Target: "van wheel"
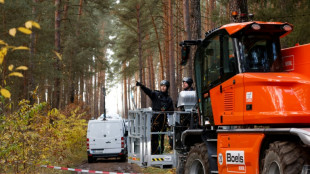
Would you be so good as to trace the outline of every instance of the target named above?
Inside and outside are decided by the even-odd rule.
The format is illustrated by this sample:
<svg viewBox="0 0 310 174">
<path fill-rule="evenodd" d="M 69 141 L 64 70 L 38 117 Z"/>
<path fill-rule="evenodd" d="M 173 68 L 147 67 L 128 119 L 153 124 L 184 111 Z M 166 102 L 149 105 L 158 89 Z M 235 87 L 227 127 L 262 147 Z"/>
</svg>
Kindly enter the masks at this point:
<svg viewBox="0 0 310 174">
<path fill-rule="evenodd" d="M 265 157 L 262 162 L 263 167 L 262 165 L 263 174 L 300 174 L 307 157 L 303 154 L 304 150 L 302 147 L 295 143 L 286 141 L 282 142 L 281 141 L 277 141 L 275 142 L 270 144 L 268 149 L 265 152 Z"/>
<path fill-rule="evenodd" d="M 209 165 L 207 148 L 204 142 L 200 144 L 195 144 L 195 146 L 193 146 L 189 152 L 188 156 L 186 160 L 185 167 L 185 174 L 207 174 L 209 171 Z"/>
<path fill-rule="evenodd" d="M 125 156 L 127 155 L 122 155 L 124 156 L 120 156 L 122 157 L 120 158 L 122 162 L 126 162 L 127 157 Z"/>
<path fill-rule="evenodd" d="M 93 163 L 95 160 L 93 157 L 89 156 L 88 157 L 88 163 Z"/>
</svg>

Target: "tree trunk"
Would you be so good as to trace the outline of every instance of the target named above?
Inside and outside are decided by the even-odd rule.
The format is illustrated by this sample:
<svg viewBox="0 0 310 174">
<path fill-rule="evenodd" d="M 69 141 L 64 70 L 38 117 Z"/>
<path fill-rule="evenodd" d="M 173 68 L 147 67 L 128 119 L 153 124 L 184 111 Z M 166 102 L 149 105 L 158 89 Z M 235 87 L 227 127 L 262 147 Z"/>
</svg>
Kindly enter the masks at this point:
<svg viewBox="0 0 310 174">
<path fill-rule="evenodd" d="M 85 77 L 84 72 L 82 72 L 80 76 L 80 80 L 79 95 L 79 100 L 80 102 L 84 102 L 84 88 L 85 84 L 84 75 Z M 84 106 L 86 105 L 83 105 L 83 108 L 86 108 Z"/>
<path fill-rule="evenodd" d="M 105 89 L 105 72 L 106 66 L 105 68 L 104 64 L 100 64 L 98 68 L 99 69 L 98 76 L 98 99 L 99 97 L 98 106 L 98 115 L 100 115 L 104 113 L 105 101 L 105 94 L 103 93 L 103 89 Z M 101 36 L 101 40 L 104 40 L 104 35 L 105 35 L 104 31 L 105 27 L 105 23 L 102 23 L 101 32 L 100 30 Z M 104 56 L 100 57 L 101 59 L 100 63 L 101 62 L 105 62 L 105 57 L 106 51 L 105 53 L 106 48 L 103 48 L 101 51 L 103 55 Z"/>
<path fill-rule="evenodd" d="M 148 49 L 148 54 L 147 63 L 146 74 L 145 72 L 146 76 L 146 80 L 145 80 L 148 87 L 153 90 L 154 88 L 152 87 L 151 76 L 151 72 L 150 59 L 151 55 L 149 50 Z M 151 107 L 151 100 L 148 96 L 146 99 L 146 107 Z"/>
<path fill-rule="evenodd" d="M 189 0 L 183 0 L 183 6 L 184 4 L 183 11 L 184 22 L 185 36 L 186 36 L 185 39 L 187 40 L 191 40 L 191 32 L 190 25 L 191 27 L 190 22 L 190 13 Z"/>
<path fill-rule="evenodd" d="M 59 53 L 60 53 L 61 49 L 60 44 L 60 32 L 61 14 L 61 7 L 60 9 L 61 4 L 61 0 L 55 0 L 55 39 L 55 51 Z M 60 82 L 60 78 L 57 72 L 60 72 L 60 61 L 57 57 L 56 59 L 56 61 L 54 64 L 54 68 L 56 71 L 56 75 L 54 83 L 53 100 L 52 107 L 54 108 L 58 108 L 60 103 L 60 87 L 61 89 Z"/>
<path fill-rule="evenodd" d="M 28 87 L 27 92 L 28 96 L 30 93 L 28 92 L 35 90 L 36 86 L 33 75 L 34 69 L 34 64 L 33 60 L 35 55 L 35 46 L 36 34 L 33 30 L 30 36 L 30 47 L 29 45 L 30 50 L 29 65 L 28 64 L 29 69 L 26 74 L 27 74 L 28 78 L 27 76 L 28 83 L 27 85 Z M 30 100 L 30 104 L 34 104 L 35 100 L 31 94 L 30 96 L 26 97 Z M 34 17 L 35 18 L 37 14 L 36 13 L 36 8 L 34 5 L 32 8 L 32 14 Z M 33 0 L 33 3 L 36 4 L 38 0 Z"/>
<path fill-rule="evenodd" d="M 168 5 L 167 1 L 164 1 L 163 5 L 164 15 L 164 25 L 165 41 L 165 45 L 164 49 L 165 53 L 165 71 L 164 70 L 166 77 L 163 79 L 160 80 L 164 80 L 164 79 L 168 80 L 170 79 L 169 64 L 169 28 L 170 22 Z"/>
<path fill-rule="evenodd" d="M 64 101 L 64 97 L 65 99 L 64 92 L 64 80 L 62 79 L 60 79 L 60 86 L 59 84 L 60 88 L 59 92 L 60 90 L 59 95 L 59 103 L 57 108 L 59 109 L 63 109 L 64 107 L 63 108 L 64 104 L 63 105 Z"/>
<path fill-rule="evenodd" d="M 155 85 L 155 75 L 154 71 L 153 58 L 152 54 L 151 53 L 149 61 L 150 71 L 150 78 L 151 76 L 150 81 L 151 85 L 151 89 L 155 89 L 156 88 Z"/>
<path fill-rule="evenodd" d="M 101 90 L 100 88 L 101 93 L 100 98 L 100 114 L 103 114 L 104 112 L 104 108 L 106 103 L 105 102 L 105 92 L 104 94 L 103 89 L 105 89 L 105 72 L 104 70 L 100 72 L 101 86 L 100 84 Z"/>
<path fill-rule="evenodd" d="M 153 53 L 152 53 L 150 49 L 146 49 L 147 55 L 146 66 L 145 71 L 144 75 L 145 73 L 145 85 L 151 89 L 153 90 L 154 89 L 153 84 L 151 80 L 152 78 L 151 69 L 153 68 L 151 64 L 151 58 Z M 146 97 L 146 107 L 151 107 L 151 103 L 152 103 L 151 99 L 148 97 Z M 146 37 L 146 41 L 149 42 L 150 40 L 150 38 L 148 34 Z"/>
<path fill-rule="evenodd" d="M 189 1 L 191 0 L 183 0 L 183 14 L 184 22 L 185 40 L 191 40 L 191 30 L 190 25 L 191 27 L 190 16 L 190 6 Z M 192 61 L 190 57 L 187 63 L 186 68 L 185 67 L 184 72 L 185 70 L 184 75 L 185 73 L 187 77 L 189 74 L 192 74 Z"/>
<path fill-rule="evenodd" d="M 173 0 L 169 0 L 169 16 L 170 20 L 169 25 L 169 60 L 170 83 L 170 87 L 171 85 L 172 90 L 170 90 L 171 97 L 174 103 L 176 102 L 177 94 L 175 88 L 176 90 L 175 79 L 175 65 L 174 48 L 175 44 L 174 39 L 173 24 L 173 6 L 174 2 Z"/>
<path fill-rule="evenodd" d="M 229 9 L 230 4 L 228 2 L 225 8 L 226 8 L 226 19 L 230 19 L 230 7 Z"/>
<path fill-rule="evenodd" d="M 209 31 L 210 29 L 210 20 L 211 22 L 210 17 L 210 7 L 209 0 L 206 0 L 205 9 L 206 9 L 205 12 L 205 24 L 204 28 L 205 32 Z"/>
<path fill-rule="evenodd" d="M 238 7 L 238 5 L 237 0 L 229 0 L 229 4 L 230 18 L 230 22 L 237 22 L 237 19 L 233 18 L 233 16 L 231 15 L 233 11 L 239 12 Z"/>
<path fill-rule="evenodd" d="M 140 4 L 138 4 L 136 5 L 137 19 L 136 17 L 137 23 L 137 32 L 138 38 L 139 50 L 138 54 L 139 60 L 139 68 L 140 78 L 140 82 L 143 82 L 143 67 L 142 50 L 142 38 L 141 34 L 142 30 L 141 32 L 140 19 Z M 146 97 L 145 93 L 141 92 L 141 108 L 145 108 L 146 106 Z"/>
<path fill-rule="evenodd" d="M 160 40 L 157 29 L 154 18 L 155 17 L 151 16 L 153 25 L 154 27 L 157 41 L 158 49 L 159 49 L 160 63 L 160 78 L 161 80 L 164 79 L 164 66 L 162 52 L 160 42 Z"/>
<path fill-rule="evenodd" d="M 93 90 L 92 79 L 93 75 L 89 75 L 89 77 L 87 79 L 87 95 L 88 100 L 87 104 L 90 108 L 90 112 L 92 117 L 96 116 L 94 114 L 93 104 L 94 106 L 94 100 L 93 102 L 94 96 Z M 89 68 L 91 73 L 93 72 L 93 69 L 91 65 Z"/>
<path fill-rule="evenodd" d="M 180 91 L 182 83 L 181 84 L 182 72 L 182 66 L 180 65 L 181 61 L 181 55 L 179 43 L 182 41 L 181 34 L 181 27 L 180 22 L 182 19 L 180 18 L 181 14 L 180 15 L 181 10 L 180 9 L 177 13 L 176 28 L 176 43 L 175 41 L 176 49 L 176 75 L 177 73 L 176 80 L 176 92 L 178 93 Z M 177 3 L 178 8 L 182 8 L 181 1 L 176 1 Z"/>
<path fill-rule="evenodd" d="M 191 20 L 190 18 L 191 24 L 191 29 L 192 33 L 191 38 L 194 40 L 200 39 L 201 37 L 201 22 L 200 5 L 200 0 L 191 0 L 191 5 L 190 3 L 191 9 L 190 14 Z M 191 48 L 190 55 L 190 59 L 188 63 L 189 67 L 190 65 L 189 69 L 188 76 L 193 78 L 194 70 L 194 54 L 197 48 L 196 46 L 192 46 Z"/>
<path fill-rule="evenodd" d="M 143 67 L 142 72 L 142 84 L 145 84 L 149 87 L 147 84 L 146 83 L 146 69 L 147 68 Z M 145 105 L 145 107 L 146 107 L 146 106 Z"/>
<path fill-rule="evenodd" d="M 210 30 L 215 28 L 216 26 L 215 22 L 211 19 L 213 19 L 214 11 L 216 7 L 216 0 L 211 0 L 209 1 L 210 5 L 209 3 L 209 8 L 210 12 L 209 10 L 210 20 Z"/>
<path fill-rule="evenodd" d="M 87 78 L 89 78 L 85 73 L 84 77 L 85 85 L 85 100 L 86 106 L 87 108 L 90 104 L 90 98 L 89 95 L 90 97 L 90 92 L 89 87 L 90 89 L 89 84 L 89 79 Z M 88 66 L 88 71 L 90 71 L 89 67 L 91 66 Z"/>
<path fill-rule="evenodd" d="M 128 118 L 128 110 L 127 95 L 127 84 L 126 79 L 127 79 L 125 71 L 126 71 L 126 62 L 124 62 L 123 65 L 123 72 L 124 70 L 123 77 L 123 89 L 124 99 L 123 97 L 124 105 L 124 113 L 123 118 Z"/>
<path fill-rule="evenodd" d="M 94 85 L 94 94 L 95 92 L 94 99 L 94 113 L 96 117 L 99 117 L 98 108 L 99 98 L 98 100 L 99 96 L 99 92 L 100 86 L 98 84 L 99 80 L 98 79 L 98 74 L 97 72 L 93 75 L 95 76 Z"/>
<path fill-rule="evenodd" d="M 136 104 L 137 109 L 138 108 L 142 106 L 138 104 L 141 104 L 141 102 L 139 102 L 138 92 L 137 88 L 133 88 L 135 89 L 134 92 L 134 100 Z M 137 76 L 139 76 L 136 72 L 135 75 L 135 81 L 138 81 L 139 77 Z M 142 92 L 141 89 L 140 92 Z"/>
<path fill-rule="evenodd" d="M 72 67 L 73 65 L 73 58 L 75 54 L 72 52 L 76 52 L 73 50 L 70 51 L 69 64 L 69 70 L 68 79 L 69 77 L 67 89 L 65 94 L 67 97 L 67 99 L 65 100 L 68 104 L 70 103 L 74 103 L 75 99 L 75 91 L 76 87 L 75 82 L 76 81 L 75 76 L 75 72 L 74 72 Z M 69 4 L 69 0 L 66 0 L 66 2 L 64 8 L 64 20 L 67 21 L 68 21 L 68 11 L 70 6 Z M 68 22 L 65 22 L 64 25 L 65 31 L 67 28 Z"/>
<path fill-rule="evenodd" d="M 70 103 L 74 103 L 75 99 L 75 89 L 76 91 L 75 85 L 76 87 L 75 83 L 76 79 L 75 81 L 75 72 L 71 71 L 71 78 L 69 82 L 71 84 L 67 85 L 69 86 L 69 91 L 70 89 L 69 94 L 69 101 Z"/>
<path fill-rule="evenodd" d="M 48 103 L 54 104 L 53 103 L 53 99 L 54 101 L 53 96 L 53 91 L 54 91 L 53 87 L 52 83 L 53 85 L 53 80 L 52 79 L 48 79 L 47 81 L 48 91 Z"/>
<path fill-rule="evenodd" d="M 82 16 L 82 14 L 83 0 L 80 0 L 79 5 L 78 19 L 79 21 L 81 14 Z"/>
<path fill-rule="evenodd" d="M 233 18 L 231 14 L 230 17 L 230 21 L 233 22 L 243 22 L 248 20 L 247 13 L 248 15 L 247 0 L 229 0 L 230 8 L 229 6 L 230 14 L 234 11 L 238 12 L 238 14 L 246 14 L 246 17 L 239 17 L 236 19 Z"/>
<path fill-rule="evenodd" d="M 248 13 L 247 0 L 238 0 L 240 11 L 241 16 L 244 16 L 242 17 L 241 18 L 241 22 L 245 22 L 248 21 Z M 285 4 L 284 2 L 283 4 Z"/>
<path fill-rule="evenodd" d="M 132 109 L 131 99 L 131 95 L 130 91 L 131 93 L 130 77 L 128 77 L 127 80 L 127 97 L 128 105 L 128 109 Z M 127 116 L 126 114 L 125 119 L 128 119 L 128 115 Z"/>
</svg>

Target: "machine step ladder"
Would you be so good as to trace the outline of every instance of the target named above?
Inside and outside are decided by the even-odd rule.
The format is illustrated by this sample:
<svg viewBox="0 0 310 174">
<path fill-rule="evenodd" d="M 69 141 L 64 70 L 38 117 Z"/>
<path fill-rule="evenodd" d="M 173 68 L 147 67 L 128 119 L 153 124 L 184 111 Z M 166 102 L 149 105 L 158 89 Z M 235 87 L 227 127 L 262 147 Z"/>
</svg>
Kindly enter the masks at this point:
<svg viewBox="0 0 310 174">
<path fill-rule="evenodd" d="M 210 173 L 214 174 L 216 173 L 220 173 L 218 172 L 217 163 L 218 158 L 217 153 L 217 138 L 216 133 L 215 135 L 213 131 L 212 133 L 211 130 L 209 134 L 203 134 L 206 135 L 210 135 L 208 136 L 204 136 L 203 138 L 208 148 L 208 156 L 210 167 Z"/>
</svg>

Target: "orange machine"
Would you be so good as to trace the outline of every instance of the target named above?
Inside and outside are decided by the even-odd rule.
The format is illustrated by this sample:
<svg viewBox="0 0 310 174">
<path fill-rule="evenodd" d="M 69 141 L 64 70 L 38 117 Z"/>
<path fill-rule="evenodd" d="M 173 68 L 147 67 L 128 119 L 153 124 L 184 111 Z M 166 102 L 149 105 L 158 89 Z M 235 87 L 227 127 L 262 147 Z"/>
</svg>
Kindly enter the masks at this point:
<svg viewBox="0 0 310 174">
<path fill-rule="evenodd" d="M 191 45 L 197 45 L 197 50 L 195 54 L 195 73 L 196 87 L 200 116 L 209 123 L 201 125 L 201 129 L 188 129 L 182 133 L 183 151 L 179 154 L 178 173 L 216 173 L 279 174 L 289 174 L 310 173 L 310 61 L 309 52 L 310 44 L 297 46 L 281 50 L 280 39 L 292 31 L 293 26 L 287 23 L 275 22 L 249 22 L 228 24 L 207 33 L 205 39 L 194 41 L 182 41 L 182 59 L 183 65 L 188 58 L 188 53 Z"/>
</svg>

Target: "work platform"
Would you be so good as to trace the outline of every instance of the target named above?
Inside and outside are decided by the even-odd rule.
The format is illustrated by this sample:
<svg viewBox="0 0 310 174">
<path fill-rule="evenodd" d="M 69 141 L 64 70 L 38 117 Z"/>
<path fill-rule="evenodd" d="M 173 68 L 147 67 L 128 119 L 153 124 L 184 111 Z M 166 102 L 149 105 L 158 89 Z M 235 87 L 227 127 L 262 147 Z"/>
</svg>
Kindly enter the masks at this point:
<svg viewBox="0 0 310 174">
<path fill-rule="evenodd" d="M 154 112 L 149 109 L 139 109 L 141 110 L 129 111 L 128 120 L 129 125 L 128 136 L 128 163 L 134 163 L 140 166 L 157 166 L 162 168 L 167 167 L 175 167 L 176 165 L 175 151 L 173 149 L 172 153 L 166 154 L 165 153 L 161 154 L 151 154 L 151 135 L 153 134 L 173 136 L 173 126 L 171 125 L 171 129 L 166 132 L 151 132 L 151 119 L 154 114 L 167 114 L 167 118 L 169 119 L 169 123 L 173 123 L 175 119 L 173 119 L 174 112 Z"/>
<path fill-rule="evenodd" d="M 193 112 L 178 111 L 174 112 L 155 112 L 148 109 L 138 109 L 140 110 L 129 111 L 128 120 L 129 125 L 128 126 L 128 139 L 127 143 L 128 147 L 128 163 L 134 163 L 142 167 L 156 166 L 162 168 L 169 168 L 176 167 L 177 163 L 177 157 L 178 153 L 175 149 L 175 131 L 179 127 L 175 125 L 180 125 L 180 114 L 186 114 L 191 115 Z M 151 135 L 155 134 L 159 135 L 163 134 L 168 136 L 173 137 L 173 149 L 170 153 L 156 154 L 151 154 Z M 151 132 L 151 119 L 153 115 L 157 115 L 160 114 L 166 114 L 168 122 L 169 128 L 166 132 Z M 164 138 L 167 140 L 167 137 Z"/>
</svg>

